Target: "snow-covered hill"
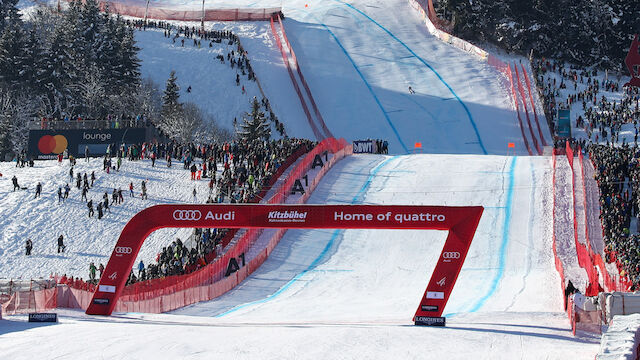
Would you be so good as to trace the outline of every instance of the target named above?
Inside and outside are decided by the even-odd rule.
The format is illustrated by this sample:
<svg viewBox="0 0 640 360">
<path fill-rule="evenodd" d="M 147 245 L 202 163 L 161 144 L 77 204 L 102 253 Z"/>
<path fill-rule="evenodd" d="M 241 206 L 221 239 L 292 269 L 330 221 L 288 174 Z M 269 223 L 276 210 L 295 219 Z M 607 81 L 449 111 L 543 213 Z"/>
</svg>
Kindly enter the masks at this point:
<svg viewBox="0 0 640 360">
<path fill-rule="evenodd" d="M 96 178 L 94 186 L 89 190 L 88 199 L 93 199 L 95 208 L 105 192 L 111 197 L 114 188 L 122 188 L 125 203 L 109 207 L 112 213 L 107 213 L 103 219 L 89 218 L 86 203 L 81 198 L 81 191 L 75 187 L 75 181 L 70 181 L 69 172 L 70 166 L 66 159 L 61 166 L 55 161 L 37 161 L 33 168 L 16 168 L 14 163 L 0 162 L 0 224 L 0 278 L 20 278 L 24 279 L 46 277 L 51 273 L 66 274 L 88 278 L 88 265 L 92 261 L 105 264 L 122 229 L 131 217 L 144 208 L 153 205 L 165 203 L 185 203 L 194 201 L 192 193 L 195 186 L 200 202 L 204 202 L 209 194 L 206 181 L 191 181 L 189 172 L 183 169 L 181 163 L 174 162 L 172 168 L 167 168 L 165 161 L 158 161 L 153 168 L 149 160 L 131 162 L 124 160 L 120 171 L 108 174 L 102 170 L 102 159 L 93 159 L 89 162 L 78 161 L 73 174 L 95 172 Z M 139 257 L 146 263 L 155 259 L 157 252 L 177 238 L 185 240 L 192 231 L 186 229 L 163 229 L 152 234 L 143 247 Z M 72 187 L 69 197 L 64 203 L 58 203 L 58 187 L 67 183 Z M 67 251 L 63 254 L 57 254 L 57 237 L 63 234 Z M 30 257 L 24 255 L 24 245 L 27 238 L 32 238 L 34 248 Z M 148 200 L 142 200 L 140 196 L 141 183 L 147 179 Z M 14 191 L 11 179 L 15 174 L 20 185 L 29 189 Z M 42 196 L 35 199 L 35 187 L 38 182 L 42 182 Z M 129 197 L 129 182 L 134 184 L 135 197 Z"/>
</svg>

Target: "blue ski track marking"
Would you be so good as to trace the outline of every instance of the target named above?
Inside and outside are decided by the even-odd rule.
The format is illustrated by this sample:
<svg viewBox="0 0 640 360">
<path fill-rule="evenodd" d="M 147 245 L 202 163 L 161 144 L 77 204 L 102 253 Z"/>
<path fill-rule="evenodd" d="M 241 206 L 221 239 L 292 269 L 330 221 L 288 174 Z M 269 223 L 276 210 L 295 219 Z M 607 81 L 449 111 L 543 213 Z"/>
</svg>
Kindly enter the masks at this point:
<svg viewBox="0 0 640 360">
<path fill-rule="evenodd" d="M 222 317 L 247 307 L 268 302 L 276 298 L 284 292 L 300 279 L 304 275 L 314 270 L 332 247 L 339 234 L 345 230 L 335 230 L 326 246 L 319 255 L 307 268 L 297 275 L 282 287 L 274 293 L 262 299 L 242 304 L 215 316 L 217 318 Z M 390 162 L 399 157 L 397 155 L 384 160 L 373 169 L 365 182 L 356 195 L 352 199 L 351 204 L 355 204 L 368 188 L 376 175 L 380 170 Z"/>
<path fill-rule="evenodd" d="M 482 141 L 476 124 L 467 106 L 455 92 L 452 88 L 432 66 L 419 56 L 401 40 L 394 35 L 394 34 L 365 13 L 352 5 L 339 0 L 334 0 L 334 1 L 344 5 L 356 11 L 371 21 L 399 43 L 417 59 L 431 70 L 448 89 L 463 107 L 469 119 L 477 137 L 480 146 L 484 154 L 487 155 L 488 153 Z"/>
<path fill-rule="evenodd" d="M 469 313 L 477 312 L 496 291 L 500 280 L 503 278 L 506 259 L 506 249 L 509 242 L 509 233 L 511 217 L 511 210 L 514 188 L 514 174 L 517 157 L 512 157 L 509 173 L 509 184 L 505 206 L 505 213 L 502 237 L 502 239 L 499 251 L 499 261 L 497 270 L 492 280 L 487 293 L 474 304 L 468 312 Z M 456 315 L 461 312 L 456 313 L 449 313 L 442 316 L 451 317 Z"/>
<path fill-rule="evenodd" d="M 388 124 L 391 128 L 399 142 L 406 154 L 409 154 L 409 150 L 400 136 L 395 126 L 391 120 L 387 112 L 384 108 L 379 99 L 373 90 L 372 86 L 366 79 L 361 71 L 337 37 L 329 28 L 327 25 L 322 22 L 314 15 L 309 14 L 314 17 L 319 24 L 330 34 L 341 49 L 352 65 L 364 83 L 367 87 L 372 96 L 382 112 Z"/>
<path fill-rule="evenodd" d="M 524 293 L 526 281 L 530 274 L 532 265 L 531 254 L 532 249 L 534 248 L 533 231 L 534 224 L 533 223 L 534 216 L 530 214 L 529 219 L 527 237 L 528 238 L 527 247 L 527 252 L 525 255 L 525 268 L 526 270 L 522 277 L 522 282 L 521 287 L 517 293 L 513 297 L 511 304 L 504 309 L 508 312 L 515 304 L 517 297 Z M 534 168 L 533 161 L 529 161 L 529 166 L 531 175 L 532 183 L 530 194 L 529 209 L 534 209 L 535 203 L 535 198 L 536 180 Z"/>
</svg>

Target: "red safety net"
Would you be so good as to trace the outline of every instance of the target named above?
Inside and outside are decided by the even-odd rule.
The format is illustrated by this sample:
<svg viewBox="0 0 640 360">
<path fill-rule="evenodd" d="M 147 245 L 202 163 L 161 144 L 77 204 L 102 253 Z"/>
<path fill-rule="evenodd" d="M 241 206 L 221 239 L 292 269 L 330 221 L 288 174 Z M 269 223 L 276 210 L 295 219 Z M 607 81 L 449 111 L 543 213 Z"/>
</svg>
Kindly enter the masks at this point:
<svg viewBox="0 0 640 360">
<path fill-rule="evenodd" d="M 556 192 L 556 153 L 555 150 L 552 154 L 552 181 L 553 187 L 552 191 L 553 195 L 552 226 L 553 231 L 552 236 L 553 243 L 552 246 L 556 270 L 558 271 L 560 277 L 561 283 L 561 294 L 565 294 L 564 293 L 565 287 L 565 280 L 564 269 L 563 264 L 557 253 L 556 237 L 555 226 Z M 566 297 L 563 295 L 565 308 L 567 308 Z"/>
<path fill-rule="evenodd" d="M 618 276 L 610 274 L 603 259 L 601 254 L 595 252 L 591 245 L 589 226 L 586 226 L 586 234 L 587 252 L 592 261 L 593 265 L 597 267 L 602 278 L 603 286 L 605 290 L 610 292 L 615 291 L 627 291 L 631 284 L 627 279 L 622 279 Z M 594 211 L 587 204 L 586 193 L 587 195 L 586 184 L 584 157 L 580 148 L 578 154 L 578 159 L 581 166 L 581 174 L 583 186 L 584 202 L 585 213 L 589 211 Z M 585 214 L 586 219 L 589 219 L 590 217 Z M 600 230 L 602 225 L 600 222 Z"/>
<path fill-rule="evenodd" d="M 2 313 L 12 315 L 17 313 L 38 312 L 52 309 L 57 307 L 57 290 L 54 286 L 54 288 L 32 291 L 22 291 L 13 293 L 8 300 L 2 303 Z"/>
<path fill-rule="evenodd" d="M 198 302 L 213 299 L 234 288 L 261 265 L 279 242 L 286 230 L 282 229 L 274 230 L 271 234 L 266 247 L 256 256 L 247 262 L 244 267 L 227 277 L 223 276 L 232 257 L 237 259 L 251 247 L 262 233 L 263 229 L 248 229 L 225 254 L 219 257 L 212 263 L 190 274 L 170 277 L 136 283 L 125 288 L 116 306 L 114 311 L 159 313 L 169 311 Z M 319 144 L 301 160 L 289 174 L 287 179 L 274 195 L 265 202 L 271 204 L 284 203 L 287 196 L 295 180 L 302 177 L 310 168 L 315 156 L 327 152 L 333 155 L 317 174 L 314 179 L 309 179 L 309 187 L 297 203 L 304 203 L 322 177 L 334 164 L 345 156 L 351 154 L 353 148 L 343 139 L 337 140 L 329 137 Z M 87 309 L 94 292 L 76 289 L 69 289 L 59 296 L 60 307 L 66 307 Z"/>
<path fill-rule="evenodd" d="M 99 1 L 99 7 L 104 11 L 108 5 L 110 12 L 122 15 L 140 18 L 146 18 L 150 19 L 165 20 L 190 21 L 267 21 L 275 14 L 281 12 L 281 7 L 265 8 L 239 8 L 209 9 L 205 8 L 204 11 L 200 8 L 194 9 L 177 9 L 163 8 L 161 4 L 149 3 L 148 10 L 146 1 L 142 0 L 123 0 L 119 1 Z"/>
<path fill-rule="evenodd" d="M 529 114 L 526 98 L 525 99 L 523 88 L 519 74 L 518 67 L 514 62 L 518 93 L 522 102 L 531 136 L 535 147 L 539 155 L 542 155 L 542 149 L 537 139 L 533 129 Z M 517 98 L 515 102 L 518 102 Z"/>
<path fill-rule="evenodd" d="M 270 20 L 270 24 L 272 33 L 280 50 L 283 60 L 288 72 L 291 81 L 297 94 L 302 107 L 308 122 L 317 140 L 321 140 L 325 138 L 320 132 L 312 118 L 311 114 L 304 98 L 301 91 L 297 81 L 293 73 L 289 59 L 285 50 L 283 46 L 281 38 L 274 24 L 274 19 L 273 16 Z M 289 47 L 292 55 L 293 55 L 292 49 Z"/>
<path fill-rule="evenodd" d="M 572 148 L 567 141 L 565 150 L 568 161 L 572 171 L 572 195 L 574 207 L 573 216 L 574 234 L 574 238 L 579 266 L 583 268 L 586 272 L 589 280 L 589 283 L 585 292 L 585 296 L 594 296 L 598 294 L 599 290 L 599 282 L 598 273 L 592 261 L 586 246 L 579 241 L 578 234 L 578 225 L 576 209 L 576 192 L 575 188 L 576 184 L 575 180 L 574 161 L 574 153 Z"/>
<path fill-rule="evenodd" d="M 533 110 L 535 120 L 540 138 L 543 146 L 547 146 L 547 143 L 543 134 L 540 126 L 536 108 L 532 93 L 530 80 L 529 79 L 526 69 L 525 69 L 523 64 L 521 64 L 522 72 L 523 72 L 525 81 L 528 91 L 529 98 L 531 106 Z"/>
<path fill-rule="evenodd" d="M 334 136 L 327 127 L 321 114 L 314 99 L 309 87 L 301 70 L 296 56 L 292 46 L 289 41 L 285 31 L 284 25 L 279 13 L 274 17 L 279 23 L 282 35 L 289 50 L 295 67 L 301 82 L 310 101 L 313 108 L 315 114 L 326 137 L 333 138 Z"/>
<path fill-rule="evenodd" d="M 529 155 L 533 154 L 524 130 L 524 126 L 519 110 L 518 99 L 515 90 L 514 83 L 513 74 L 509 66 L 509 78 L 511 90 L 512 97 L 519 124 L 521 131 L 522 138 Z"/>
</svg>

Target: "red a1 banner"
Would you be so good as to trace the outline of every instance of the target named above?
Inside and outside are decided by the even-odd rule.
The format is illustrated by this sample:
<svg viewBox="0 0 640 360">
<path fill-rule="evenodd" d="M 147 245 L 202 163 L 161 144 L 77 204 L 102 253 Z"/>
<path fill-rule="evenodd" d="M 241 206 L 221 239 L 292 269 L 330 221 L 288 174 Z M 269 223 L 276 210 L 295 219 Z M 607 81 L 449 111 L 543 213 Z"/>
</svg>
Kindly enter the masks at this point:
<svg viewBox="0 0 640 360">
<path fill-rule="evenodd" d="M 148 208 L 135 215 L 124 227 L 86 313 L 93 315 L 110 315 L 125 285 L 141 246 L 150 233 L 161 228 L 275 228 L 298 229 L 403 229 L 448 230 L 449 234 L 429 282 L 414 317 L 414 322 L 419 325 L 444 325 L 444 320 L 441 316 L 460 272 L 483 211 L 483 207 L 410 206 L 398 205 L 278 205 L 244 204 L 186 205 L 159 205 Z"/>
</svg>

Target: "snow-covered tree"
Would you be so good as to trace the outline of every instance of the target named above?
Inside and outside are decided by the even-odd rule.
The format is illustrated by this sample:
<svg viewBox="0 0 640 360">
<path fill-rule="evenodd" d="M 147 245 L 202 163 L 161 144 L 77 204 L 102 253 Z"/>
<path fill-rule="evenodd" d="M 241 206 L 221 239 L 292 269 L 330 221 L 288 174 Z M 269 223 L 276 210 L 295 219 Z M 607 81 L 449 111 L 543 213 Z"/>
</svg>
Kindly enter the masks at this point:
<svg viewBox="0 0 640 360">
<path fill-rule="evenodd" d="M 270 122 L 266 119 L 265 115 L 261 110 L 261 106 L 256 97 L 253 97 L 251 104 L 251 112 L 246 112 L 241 124 L 239 124 L 239 128 L 236 130 L 239 137 L 248 141 L 259 139 L 264 140 L 268 140 L 271 135 Z"/>
<path fill-rule="evenodd" d="M 179 101 L 179 91 L 180 89 L 177 83 L 177 79 L 175 71 L 171 71 L 169 79 L 167 80 L 165 89 L 163 94 L 162 101 L 163 101 L 162 108 L 162 116 L 165 117 L 180 113 L 182 109 L 182 105 Z"/>
</svg>

